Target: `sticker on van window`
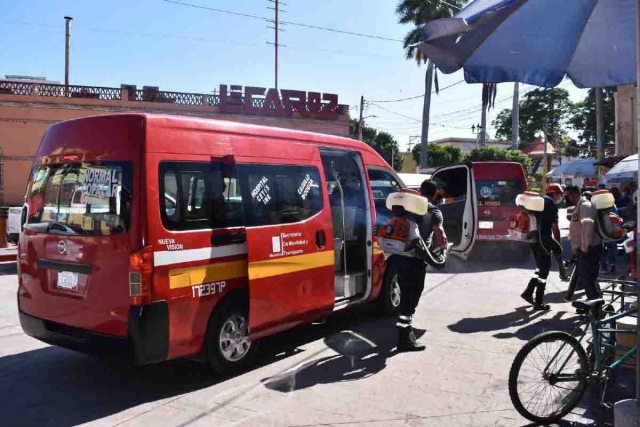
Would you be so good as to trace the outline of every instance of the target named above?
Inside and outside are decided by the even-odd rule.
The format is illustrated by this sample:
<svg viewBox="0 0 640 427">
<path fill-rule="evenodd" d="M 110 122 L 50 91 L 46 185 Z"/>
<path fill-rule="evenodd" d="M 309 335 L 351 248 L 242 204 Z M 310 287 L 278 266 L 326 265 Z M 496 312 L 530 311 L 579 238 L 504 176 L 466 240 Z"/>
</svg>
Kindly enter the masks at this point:
<svg viewBox="0 0 640 427">
<path fill-rule="evenodd" d="M 115 169 L 95 168 L 86 168 L 80 203 L 83 204 L 90 204 L 96 200 L 105 199 L 113 197 L 117 197 L 119 184 L 118 173 Z"/>
<path fill-rule="evenodd" d="M 300 186 L 298 190 L 298 194 L 301 196 L 302 200 L 305 200 L 313 184 L 314 183 L 309 174 L 306 174 L 306 175 Z"/>
<path fill-rule="evenodd" d="M 491 197 L 492 193 L 492 191 L 490 187 L 485 186 L 480 188 L 480 194 L 483 198 L 487 198 Z"/>
<path fill-rule="evenodd" d="M 270 187 L 267 185 L 268 179 L 267 177 L 263 176 L 251 192 L 252 198 L 259 202 L 261 202 L 266 205 L 271 200 L 270 191 Z"/>
</svg>

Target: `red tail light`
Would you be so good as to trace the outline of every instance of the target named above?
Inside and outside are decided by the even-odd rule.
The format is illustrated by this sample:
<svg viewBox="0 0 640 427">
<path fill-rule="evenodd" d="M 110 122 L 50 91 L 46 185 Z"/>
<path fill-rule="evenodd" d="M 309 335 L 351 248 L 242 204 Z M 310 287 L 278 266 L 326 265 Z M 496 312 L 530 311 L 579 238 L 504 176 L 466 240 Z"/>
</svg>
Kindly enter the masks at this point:
<svg viewBox="0 0 640 427">
<path fill-rule="evenodd" d="M 151 298 L 151 282 L 153 266 L 153 251 L 151 245 L 130 254 L 129 289 L 131 300 L 133 305 L 142 305 L 150 302 Z"/>
</svg>

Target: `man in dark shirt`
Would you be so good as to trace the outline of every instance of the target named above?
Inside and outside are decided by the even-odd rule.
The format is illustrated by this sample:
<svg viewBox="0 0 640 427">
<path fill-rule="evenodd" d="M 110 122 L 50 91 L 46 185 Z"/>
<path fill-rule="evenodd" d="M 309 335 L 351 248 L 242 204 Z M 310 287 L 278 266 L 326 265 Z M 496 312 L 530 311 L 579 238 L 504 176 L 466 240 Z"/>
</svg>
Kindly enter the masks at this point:
<svg viewBox="0 0 640 427">
<path fill-rule="evenodd" d="M 417 342 L 412 326 L 412 319 L 424 288 L 426 265 L 421 259 L 400 256 L 395 259 L 399 264 L 399 275 L 398 279 L 401 293 L 401 300 L 397 325 L 399 336 L 398 351 L 419 351 L 424 349 L 425 345 Z M 426 181 L 421 185 L 420 194 L 429 200 L 429 212 L 421 218 L 418 224 L 421 236 L 427 247 L 435 249 L 447 248 L 447 238 L 443 226 L 443 217 L 441 211 L 431 203 L 436 196 L 437 187 L 432 181 Z M 435 242 L 431 241 L 435 238 Z"/>
<path fill-rule="evenodd" d="M 551 306 L 543 303 L 546 284 L 551 265 L 551 253 L 561 251 L 559 242 L 561 238 L 558 223 L 558 210 L 557 205 L 562 201 L 563 195 L 562 188 L 557 184 L 551 184 L 548 188 L 544 200 L 544 209 L 542 213 L 537 216 L 537 221 L 538 233 L 534 241 L 531 245 L 537 267 L 533 277 L 529 282 L 527 288 L 521 296 L 523 299 L 534 306 L 534 310 L 548 310 Z"/>
</svg>

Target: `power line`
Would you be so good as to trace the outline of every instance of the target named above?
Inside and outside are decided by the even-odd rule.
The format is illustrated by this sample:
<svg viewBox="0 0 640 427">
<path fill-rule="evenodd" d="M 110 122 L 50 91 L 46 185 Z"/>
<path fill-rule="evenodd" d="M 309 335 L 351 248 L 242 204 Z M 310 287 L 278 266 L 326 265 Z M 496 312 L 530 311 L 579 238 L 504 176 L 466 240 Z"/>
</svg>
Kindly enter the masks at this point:
<svg viewBox="0 0 640 427">
<path fill-rule="evenodd" d="M 343 30 L 296 22 L 288 21 L 282 21 L 280 23 L 294 26 L 331 32 L 362 37 L 395 42 L 403 42 L 403 40 L 356 32 Z M 273 22 L 270 19 L 255 15 L 237 12 L 200 5 L 185 2 L 177 0 L 162 0 L 163 2 L 194 8 L 243 17 L 259 20 L 263 20 L 269 22 Z"/>
<path fill-rule="evenodd" d="M 443 4 L 451 7 L 459 11 L 462 9 L 459 6 L 455 5 L 454 5 L 443 0 L 434 0 L 441 4 Z M 431 3 L 432 3 L 432 0 L 427 0 Z"/>
<path fill-rule="evenodd" d="M 382 100 L 368 101 L 370 102 L 385 103 L 400 102 L 424 97 L 424 92 L 423 94 L 401 99 L 391 100 Z M 445 87 L 439 90 L 438 92 L 442 91 L 457 85 L 464 82 L 464 79 L 459 81 Z M 434 90 L 431 94 L 435 94 L 438 93 Z"/>
<path fill-rule="evenodd" d="M 212 44 L 222 43 L 263 48 L 265 45 L 259 43 L 239 42 L 231 40 L 215 40 L 210 38 L 189 36 L 185 36 L 177 34 L 165 34 L 140 32 L 117 29 L 87 27 L 83 27 L 81 23 L 74 26 L 74 31 L 83 31 L 99 33 L 103 33 L 122 34 L 132 36 L 150 37 L 157 38 L 192 41 L 204 43 L 214 43 Z M 280 44 L 280 47 L 290 50 L 297 51 L 313 51 L 340 54 L 343 55 L 358 55 L 375 56 L 387 58 L 395 58 L 395 56 L 356 50 L 345 51 L 328 49 L 311 47 L 300 47 Z M 15 21 L 0 21 L 2 23 L 13 25 L 35 26 L 38 27 L 62 29 L 65 25 L 56 25 L 40 23 Z"/>
</svg>

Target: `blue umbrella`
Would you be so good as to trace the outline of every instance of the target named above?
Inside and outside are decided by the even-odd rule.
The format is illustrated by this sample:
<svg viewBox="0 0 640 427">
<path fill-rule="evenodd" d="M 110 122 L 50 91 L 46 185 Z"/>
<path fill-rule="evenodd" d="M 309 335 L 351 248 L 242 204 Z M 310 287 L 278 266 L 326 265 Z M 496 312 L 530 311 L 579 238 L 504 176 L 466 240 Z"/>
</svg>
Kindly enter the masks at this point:
<svg viewBox="0 0 640 427">
<path fill-rule="evenodd" d="M 604 179 L 608 182 L 616 182 L 621 181 L 632 180 L 637 177 L 638 171 L 638 154 L 634 154 L 625 158 L 617 164 L 605 174 Z"/>
<path fill-rule="evenodd" d="M 597 159 L 577 159 L 572 161 L 564 163 L 548 173 L 547 172 L 547 177 L 560 177 L 564 176 L 579 177 L 592 177 L 597 175 L 598 172 Z"/>
<path fill-rule="evenodd" d="M 518 82 L 547 87 L 557 86 L 567 75 L 578 88 L 601 87 L 635 83 L 640 73 L 638 34 L 640 30 L 640 0 L 475 0 L 453 17 L 429 22 L 423 27 L 423 42 L 417 45 L 421 52 L 446 74 L 463 69 L 467 83 L 487 83 Z M 636 357 L 636 399 L 640 405 L 640 357 Z M 636 339 L 640 345 L 640 314 Z M 640 277 L 637 288 L 640 302 Z M 640 167 L 636 176 L 640 183 Z M 636 100 L 640 100 L 640 85 Z"/>
<path fill-rule="evenodd" d="M 600 87 L 636 83 L 636 51 L 635 32 L 636 0 L 476 0 L 452 18 L 431 21 L 423 27 L 423 42 L 417 47 L 444 73 L 452 73 L 464 67 L 465 80 L 469 83 L 521 82 L 538 86 L 555 87 L 567 75 L 577 87 Z"/>
</svg>

